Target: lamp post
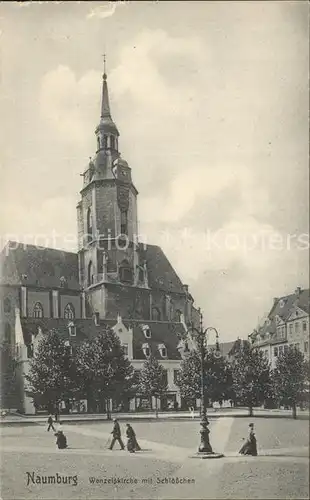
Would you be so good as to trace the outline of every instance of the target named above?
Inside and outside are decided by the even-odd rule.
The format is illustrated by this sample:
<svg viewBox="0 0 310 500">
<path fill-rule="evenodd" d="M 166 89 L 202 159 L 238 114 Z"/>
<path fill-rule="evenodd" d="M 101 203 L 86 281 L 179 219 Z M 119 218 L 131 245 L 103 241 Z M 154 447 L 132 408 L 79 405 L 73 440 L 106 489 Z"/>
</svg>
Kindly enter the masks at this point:
<svg viewBox="0 0 310 500">
<path fill-rule="evenodd" d="M 217 356 L 220 356 L 219 339 L 218 331 L 213 327 L 203 328 L 203 317 L 200 308 L 198 309 L 200 316 L 200 321 L 199 330 L 192 325 L 190 329 L 196 333 L 197 337 L 201 364 L 201 419 L 200 423 L 201 429 L 200 431 L 201 439 L 197 455 L 196 453 L 195 458 L 199 457 L 202 458 L 219 458 L 225 456 L 222 454 L 213 452 L 209 438 L 210 430 L 208 429 L 209 423 L 207 416 L 206 400 L 205 395 L 205 357 L 207 353 L 207 338 L 208 332 L 214 331 L 216 336 L 216 350 Z"/>
</svg>

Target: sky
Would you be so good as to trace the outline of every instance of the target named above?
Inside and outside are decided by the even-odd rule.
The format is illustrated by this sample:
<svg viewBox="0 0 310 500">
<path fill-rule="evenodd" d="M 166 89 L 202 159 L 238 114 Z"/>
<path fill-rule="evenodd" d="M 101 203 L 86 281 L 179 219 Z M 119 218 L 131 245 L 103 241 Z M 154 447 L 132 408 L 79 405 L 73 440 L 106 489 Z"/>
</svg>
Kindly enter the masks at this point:
<svg viewBox="0 0 310 500">
<path fill-rule="evenodd" d="M 76 205 L 82 185 L 81 173 L 96 150 L 95 128 L 99 121 L 103 57 L 106 52 L 109 91 L 112 116 L 119 129 L 121 154 L 129 163 L 138 195 L 139 230 L 142 240 L 161 246 L 183 282 L 189 285 L 196 305 L 202 308 L 205 326 L 217 327 L 223 342 L 247 336 L 270 309 L 273 298 L 294 292 L 297 286 L 308 287 L 309 266 L 308 97 L 308 2 L 192 2 L 33 2 L 0 4 L 1 88 L 0 114 L 3 126 L 0 142 L 0 224 L 1 246 L 9 239 L 76 251 Z"/>
</svg>

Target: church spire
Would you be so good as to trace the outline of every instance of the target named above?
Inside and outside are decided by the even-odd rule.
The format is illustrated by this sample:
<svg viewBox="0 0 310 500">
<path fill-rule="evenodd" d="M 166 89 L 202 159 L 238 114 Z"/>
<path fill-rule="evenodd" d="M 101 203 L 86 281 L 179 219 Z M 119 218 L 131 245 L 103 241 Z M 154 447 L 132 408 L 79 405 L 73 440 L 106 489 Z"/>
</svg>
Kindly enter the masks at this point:
<svg viewBox="0 0 310 500">
<path fill-rule="evenodd" d="M 106 62 L 106 56 L 104 53 L 104 69 L 103 78 L 102 93 L 101 114 L 101 119 L 109 117 L 112 120 L 111 116 L 109 100 L 108 88 L 107 83 Z"/>
<path fill-rule="evenodd" d="M 113 121 L 111 115 L 109 99 L 108 87 L 107 83 L 106 62 L 106 57 L 104 54 L 104 68 L 102 88 L 101 109 L 100 122 L 95 131 L 97 138 L 97 143 L 98 147 L 97 150 L 105 150 L 118 151 L 118 141 L 119 133 L 117 127 Z"/>
</svg>

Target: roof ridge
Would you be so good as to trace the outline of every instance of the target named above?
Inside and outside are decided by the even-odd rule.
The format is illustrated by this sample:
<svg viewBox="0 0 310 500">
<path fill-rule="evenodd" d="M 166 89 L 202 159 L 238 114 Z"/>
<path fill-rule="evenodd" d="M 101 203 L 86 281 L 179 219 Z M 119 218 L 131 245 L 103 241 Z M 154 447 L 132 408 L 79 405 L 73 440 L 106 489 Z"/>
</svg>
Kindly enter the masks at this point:
<svg viewBox="0 0 310 500">
<path fill-rule="evenodd" d="M 1 253 L 6 249 L 8 245 L 13 243 L 18 245 L 18 247 L 12 249 L 12 251 L 17 249 L 17 248 L 21 246 L 28 248 L 40 250 L 49 250 L 66 253 L 69 254 L 76 255 L 79 253 L 77 252 L 72 252 L 67 250 L 51 247 L 47 247 L 40 245 L 35 245 L 27 243 L 20 242 L 12 240 L 11 240 L 6 243 L 6 244 L 1 251 Z"/>
</svg>

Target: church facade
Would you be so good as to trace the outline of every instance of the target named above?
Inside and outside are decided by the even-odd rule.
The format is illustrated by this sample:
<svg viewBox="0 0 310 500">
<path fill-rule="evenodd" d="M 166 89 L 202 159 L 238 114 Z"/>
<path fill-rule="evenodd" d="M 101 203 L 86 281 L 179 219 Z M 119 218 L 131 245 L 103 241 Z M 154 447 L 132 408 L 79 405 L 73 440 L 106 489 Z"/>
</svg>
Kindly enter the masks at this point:
<svg viewBox="0 0 310 500">
<path fill-rule="evenodd" d="M 115 330 L 135 370 L 140 370 L 145 360 L 151 355 L 157 356 L 167 373 L 168 391 L 160 403 L 163 409 L 176 402 L 181 405 L 180 395 L 175 381 L 184 351 L 192 341 L 188 335 L 188 324 L 199 324 L 199 315 L 187 285 L 183 284 L 160 247 L 140 242 L 138 236 L 137 190 L 132 179 L 131 169 L 119 152 L 119 132 L 111 114 L 106 73 L 103 77 L 100 121 L 95 130 L 96 142 L 96 151 L 83 173 L 83 184 L 77 209 L 78 235 L 78 252 L 74 253 L 50 248 L 45 248 L 9 241 L 1 253 L 0 284 L 1 303 L 0 322 L 1 344 L 12 351 L 17 362 L 17 374 L 14 389 L 2 391 L 2 407 L 16 408 L 23 412 L 30 413 L 34 412 L 33 404 L 27 394 L 23 375 L 28 371 L 29 361 L 39 337 L 54 328 L 73 346 L 98 334 L 103 327 L 109 326 Z M 144 405 L 140 397 L 128 402 L 128 409 L 135 409 Z"/>
</svg>

